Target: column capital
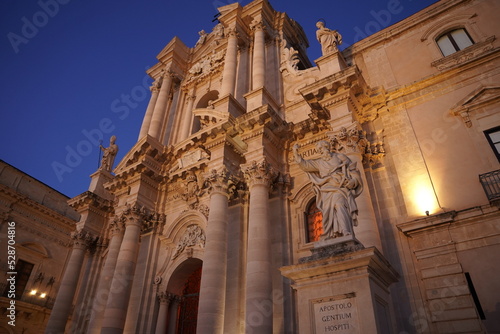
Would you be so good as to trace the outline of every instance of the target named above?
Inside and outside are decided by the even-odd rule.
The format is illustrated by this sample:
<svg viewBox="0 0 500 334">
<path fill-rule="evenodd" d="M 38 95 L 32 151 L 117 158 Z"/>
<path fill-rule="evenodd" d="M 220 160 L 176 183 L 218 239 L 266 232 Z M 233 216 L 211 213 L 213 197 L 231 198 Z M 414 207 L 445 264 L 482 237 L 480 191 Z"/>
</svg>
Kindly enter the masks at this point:
<svg viewBox="0 0 500 334">
<path fill-rule="evenodd" d="M 112 236 L 123 233 L 125 228 L 125 221 L 123 216 L 119 217 L 117 215 L 109 225 L 109 229 L 111 236 Z"/>
<path fill-rule="evenodd" d="M 173 294 L 166 292 L 162 291 L 157 293 L 157 297 L 160 303 L 160 304 L 164 304 L 168 305 L 173 299 Z"/>
<path fill-rule="evenodd" d="M 238 33 L 236 28 L 229 28 L 225 30 L 225 35 L 228 39 L 234 37 L 238 38 L 239 37 L 239 33 Z"/>
<path fill-rule="evenodd" d="M 275 169 L 265 159 L 258 163 L 254 160 L 249 166 L 245 168 L 244 173 L 245 179 L 249 185 L 249 189 L 250 188 L 255 185 L 264 185 L 267 187 L 269 187 L 277 174 Z"/>
<path fill-rule="evenodd" d="M 210 195 L 217 193 L 222 194 L 229 197 L 229 189 L 233 184 L 234 186 L 233 177 L 229 172 L 225 166 L 218 171 L 216 169 L 212 169 L 205 177 L 205 181 L 207 184 Z"/>
<path fill-rule="evenodd" d="M 73 248 L 87 249 L 95 238 L 88 232 L 86 231 L 81 230 L 79 231 L 75 231 L 71 233 L 71 237 L 73 244 Z"/>
<path fill-rule="evenodd" d="M 261 31 L 265 32 L 266 28 L 265 23 L 261 20 L 254 20 L 250 25 L 251 30 L 255 32 Z"/>
</svg>

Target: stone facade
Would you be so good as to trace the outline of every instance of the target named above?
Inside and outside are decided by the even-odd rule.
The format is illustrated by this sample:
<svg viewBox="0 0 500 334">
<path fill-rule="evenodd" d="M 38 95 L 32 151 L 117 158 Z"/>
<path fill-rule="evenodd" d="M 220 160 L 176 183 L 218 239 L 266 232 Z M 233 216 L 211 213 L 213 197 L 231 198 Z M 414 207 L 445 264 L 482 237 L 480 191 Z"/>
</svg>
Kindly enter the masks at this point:
<svg viewBox="0 0 500 334">
<path fill-rule="evenodd" d="M 475 333 L 499 331 L 499 269 L 493 265 L 500 250 L 500 215 L 497 201 L 485 194 L 478 176 L 499 169 L 499 162 L 484 133 L 499 126 L 500 56 L 498 40 L 500 4 L 494 0 L 444 0 L 339 52 L 340 34 L 318 23 L 318 37 L 323 54 L 312 66 L 305 53 L 309 43 L 300 25 L 283 13 L 276 12 L 267 0 L 256 0 L 243 7 L 236 3 L 219 8 L 218 22 L 210 33 L 201 30 L 199 42 L 191 49 L 176 37 L 157 55 L 158 63 L 147 72 L 155 80 L 137 143 L 111 172 L 101 167 L 93 176 L 89 191 L 69 201 L 81 217 L 76 229 L 78 235 L 99 237 L 94 252 L 90 256 L 75 242 L 54 308 L 45 333 L 81 332 L 90 333 L 323 333 L 334 331 L 345 333 Z M 326 140 L 333 151 L 349 160 L 360 173 L 353 234 L 335 234 L 335 239 L 314 241 L 309 234 L 306 213 L 317 198 L 309 176 L 295 160 L 293 146 L 304 160 L 321 157 L 316 144 Z M 444 58 L 437 42 L 456 35 L 471 43 Z M 489 179 L 488 187 L 498 189 L 498 175 Z"/>
<path fill-rule="evenodd" d="M 0 160 L 0 247 L 2 254 L 0 261 L 0 275 L 3 279 L 0 283 L 0 312 L 3 319 L 0 323 L 0 333 L 39 333 L 41 328 L 45 328 L 49 317 L 53 311 L 54 302 L 58 290 L 60 289 L 64 272 L 67 268 L 72 242 L 71 234 L 75 229 L 79 216 L 67 203 L 67 197 L 10 165 Z"/>
</svg>

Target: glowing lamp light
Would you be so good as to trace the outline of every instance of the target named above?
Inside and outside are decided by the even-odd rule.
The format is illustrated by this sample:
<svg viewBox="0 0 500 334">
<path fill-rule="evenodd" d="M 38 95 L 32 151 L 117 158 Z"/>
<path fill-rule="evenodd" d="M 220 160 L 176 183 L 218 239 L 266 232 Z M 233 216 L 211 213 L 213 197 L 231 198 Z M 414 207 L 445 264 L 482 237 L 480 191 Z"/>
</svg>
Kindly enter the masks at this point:
<svg viewBox="0 0 500 334">
<path fill-rule="evenodd" d="M 46 297 L 46 293 L 42 293 L 40 296 L 40 298 L 45 298 Z"/>
<path fill-rule="evenodd" d="M 424 215 L 428 216 L 438 211 L 439 206 L 437 202 L 436 197 L 431 185 L 427 185 L 426 182 L 422 182 L 415 185 L 413 189 L 413 201 L 418 211 L 419 215 Z"/>
<path fill-rule="evenodd" d="M 34 289 L 30 291 L 30 295 L 36 295 L 37 292 L 38 291 Z"/>
</svg>

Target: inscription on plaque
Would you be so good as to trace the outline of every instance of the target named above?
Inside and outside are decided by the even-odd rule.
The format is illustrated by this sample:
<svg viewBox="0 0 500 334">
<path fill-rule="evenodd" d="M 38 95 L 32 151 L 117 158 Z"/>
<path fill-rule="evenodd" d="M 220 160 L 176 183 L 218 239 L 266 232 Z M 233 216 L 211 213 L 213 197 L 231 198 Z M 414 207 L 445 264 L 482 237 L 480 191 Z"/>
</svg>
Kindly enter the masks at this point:
<svg viewBox="0 0 500 334">
<path fill-rule="evenodd" d="M 319 299 L 312 301 L 314 317 L 314 326 L 316 334 L 331 333 L 350 333 L 348 334 L 358 333 L 359 325 L 358 327 L 357 308 L 354 294 L 348 294 L 339 296 Z"/>
</svg>

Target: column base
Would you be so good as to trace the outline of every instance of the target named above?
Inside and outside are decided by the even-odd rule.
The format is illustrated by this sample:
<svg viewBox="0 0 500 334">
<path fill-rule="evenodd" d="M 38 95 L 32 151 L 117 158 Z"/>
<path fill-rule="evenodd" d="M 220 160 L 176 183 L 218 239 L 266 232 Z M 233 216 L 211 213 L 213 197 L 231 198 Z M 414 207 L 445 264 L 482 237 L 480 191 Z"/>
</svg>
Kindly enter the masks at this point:
<svg viewBox="0 0 500 334">
<path fill-rule="evenodd" d="M 299 333 L 327 333 L 331 332 L 348 333 L 394 333 L 395 329 L 390 304 L 389 286 L 398 280 L 399 275 L 375 247 L 364 248 L 362 244 L 353 237 L 344 237 L 325 242 L 321 241 L 316 244 L 311 256 L 300 259 L 300 264 L 280 268 L 282 275 L 293 281 L 292 287 L 297 291 L 296 297 L 297 313 L 301 315 L 298 320 Z"/>
</svg>

